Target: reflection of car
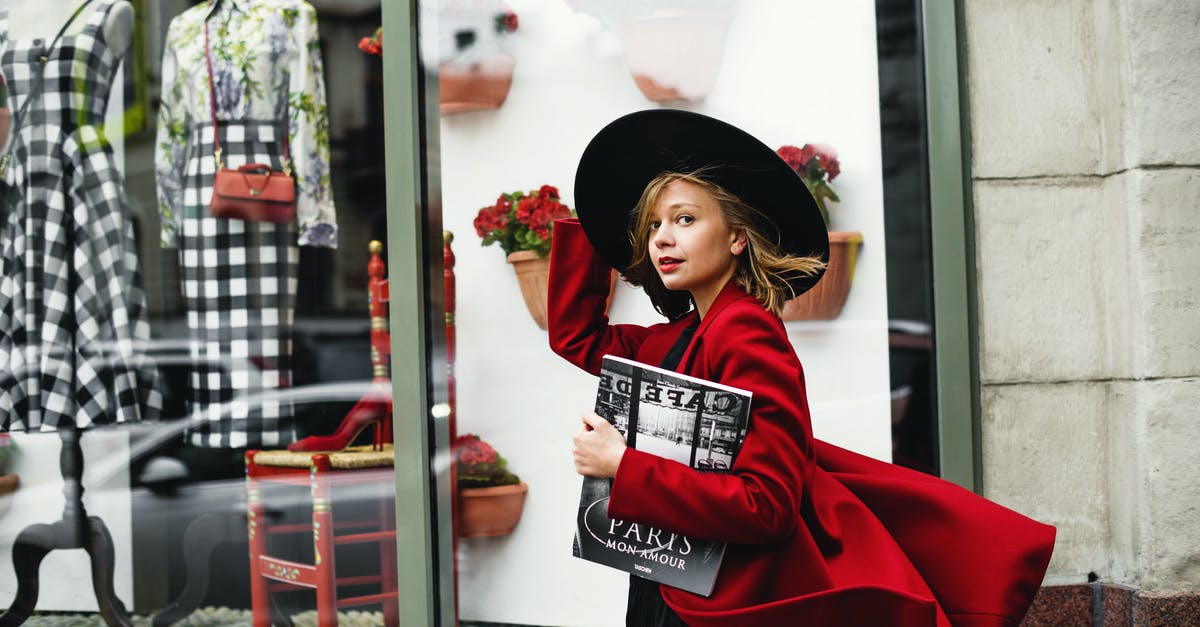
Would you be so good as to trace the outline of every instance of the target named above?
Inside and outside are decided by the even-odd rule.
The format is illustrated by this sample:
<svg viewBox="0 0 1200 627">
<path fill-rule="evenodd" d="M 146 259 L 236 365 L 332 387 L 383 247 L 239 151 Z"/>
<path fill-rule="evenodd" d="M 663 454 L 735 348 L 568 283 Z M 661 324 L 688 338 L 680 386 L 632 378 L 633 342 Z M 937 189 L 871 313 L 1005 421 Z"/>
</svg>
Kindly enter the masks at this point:
<svg viewBox="0 0 1200 627">
<path fill-rule="evenodd" d="M 132 598 L 125 591 L 119 595 L 133 613 L 154 613 L 177 601 L 180 611 L 156 616 L 155 625 L 181 618 L 198 606 L 250 607 L 244 448 L 200 448 L 187 444 L 183 435 L 193 423 L 184 406 L 189 378 L 197 362 L 191 357 L 187 328 L 179 318 L 157 321 L 156 336 L 143 349 L 160 373 L 165 401 L 162 421 L 120 424 L 94 429 L 84 436 L 86 487 L 82 497 L 89 514 L 100 516 L 114 533 L 118 558 L 132 561 Z M 352 405 L 373 388 L 369 346 L 369 321 L 365 317 L 297 319 L 293 332 L 293 387 L 241 396 L 238 405 L 282 402 L 295 407 L 296 436 L 332 432 Z M 22 484 L 14 495 L 0 497 L 0 508 L 14 499 L 63 507 L 63 485 L 57 465 L 27 456 L 29 462 L 39 462 L 21 473 Z M 332 498 L 338 513 L 368 514 L 378 511 L 378 498 L 393 498 L 392 468 L 384 468 L 376 482 L 337 489 Z M 311 519 L 311 496 L 306 488 L 274 490 L 266 504 L 268 520 L 300 524 Z M 339 570 L 352 577 L 378 571 L 378 551 L 369 543 L 338 548 Z M 272 595 L 284 614 L 312 609 L 311 593 Z M 312 533 L 281 537 L 289 551 L 295 544 L 296 560 L 311 560 Z M 224 371 L 255 369 L 255 364 L 228 358 L 205 366 Z M 236 410 L 232 399 L 216 409 L 227 416 Z M 29 436 L 52 443 L 58 444 L 54 433 Z M 8 518 L 13 539 L 24 524 Z M 29 523 L 53 523 L 58 516 L 50 514 Z M 113 503 L 128 503 L 133 509 L 114 510 Z M 115 441 L 129 444 L 93 446 L 89 443 Z M 43 583 L 44 600 L 56 603 Z M 43 582 L 54 574 L 42 568 Z M 221 415 L 207 416 L 206 420 L 221 421 Z M 117 577 L 131 576 L 119 568 Z"/>
<path fill-rule="evenodd" d="M 189 419 L 108 427 L 129 433 L 128 454 L 87 460 L 86 470 L 92 479 L 84 495 L 85 501 L 96 502 L 112 491 L 130 490 L 132 501 L 132 546 L 115 547 L 132 553 L 134 590 L 138 591 L 130 610 L 140 613 L 156 613 L 175 602 L 179 611 L 161 616 L 176 621 L 200 606 L 250 607 L 249 567 L 246 528 L 246 484 L 241 449 L 203 449 L 184 444 L 183 435 Z M 344 381 L 281 389 L 247 401 L 254 403 L 275 400 L 319 411 L 330 432 L 347 409 L 373 387 L 371 381 Z M 378 469 L 379 481 L 338 487 L 333 496 L 334 509 L 363 517 L 377 510 L 379 498 L 392 498 L 392 468 Z M 269 520 L 299 525 L 311 519 L 311 496 L 307 488 L 282 488 L 263 495 Z M 378 555 L 370 544 L 339 548 L 339 569 L 349 576 L 364 575 L 378 568 Z M 312 609 L 311 594 L 272 595 L 283 616 Z M 282 539 L 296 554 L 294 559 L 304 561 L 312 549 L 311 532 Z M 21 489 L 46 489 L 46 500 L 61 501 L 61 484 L 49 482 Z M 167 623 L 156 618 L 155 625 Z"/>
<path fill-rule="evenodd" d="M 717 438 L 712 441 L 712 445 L 711 447 L 713 451 L 717 451 L 728 454 L 732 454 L 734 450 L 735 444 L 733 440 Z"/>
</svg>

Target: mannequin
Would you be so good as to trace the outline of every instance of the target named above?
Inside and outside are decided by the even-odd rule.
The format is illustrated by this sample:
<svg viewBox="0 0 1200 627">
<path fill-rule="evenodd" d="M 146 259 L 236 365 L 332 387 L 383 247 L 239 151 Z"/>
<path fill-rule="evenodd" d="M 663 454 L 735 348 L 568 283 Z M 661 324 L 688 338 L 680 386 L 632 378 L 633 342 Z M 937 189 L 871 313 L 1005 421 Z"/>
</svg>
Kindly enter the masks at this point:
<svg viewBox="0 0 1200 627">
<path fill-rule="evenodd" d="M 295 439 L 294 406 L 285 391 L 292 385 L 292 330 L 301 246 L 336 248 L 336 215 L 330 180 L 329 128 L 316 10 L 305 0 L 222 0 L 195 5 L 172 18 L 164 39 L 155 163 L 163 248 L 177 250 L 192 361 L 186 408 L 190 425 L 185 437 L 191 445 L 217 449 L 276 448 Z M 280 171 L 289 163 L 296 182 L 295 218 L 287 224 L 213 217 L 209 210 L 219 137 L 223 166 L 231 168 L 258 162 Z"/>
<path fill-rule="evenodd" d="M 81 4 L 82 0 L 40 0 L 33 2 L 26 0 L 0 0 L 0 10 L 7 10 L 9 18 L 9 32 L 22 34 L 22 39 L 34 38 L 51 39 L 58 31 L 65 16 L 69 15 Z M 132 4 L 126 0 L 120 0 L 110 10 L 103 29 L 105 38 L 110 49 L 116 56 L 124 56 L 132 42 L 134 15 Z M 71 24 L 64 36 L 77 35 L 86 26 L 88 10 Z"/>
<path fill-rule="evenodd" d="M 35 608 L 38 594 L 38 569 L 44 556 L 53 550 L 85 548 L 90 556 L 93 585 L 102 615 L 111 626 L 132 624 L 113 589 L 114 543 L 102 519 L 87 514 L 82 501 L 83 455 L 79 437 L 91 425 L 141 420 L 156 413 L 161 401 L 153 369 L 132 346 L 149 338 L 124 185 L 111 148 L 99 127 L 117 68 L 131 45 L 134 25 L 132 5 L 126 0 L 0 0 L 4 70 L 16 78 L 8 85 L 14 110 L 28 107 L 13 136 L 13 163 L 5 175 L 19 192 L 9 208 L 13 217 L 4 222 L 0 248 L 5 259 L 0 313 L 7 321 L 0 330 L 0 350 L 12 366 L 0 391 L 4 401 L 3 429 L 58 432 L 62 445 L 60 464 L 65 502 L 60 521 L 31 525 L 20 532 L 13 546 L 13 562 L 19 583 L 11 608 L 0 617 L 0 626 L 22 624 Z M 88 64 L 87 74 L 71 85 L 37 79 L 46 75 L 35 58 L 57 71 L 77 75 L 80 62 Z M 97 351 L 96 346 L 110 336 L 120 343 L 118 350 Z M 116 260 L 109 264 L 95 264 L 97 255 Z M 45 168 L 58 159 L 68 168 Z M 43 305 L 48 302 L 61 304 L 51 312 Z M 72 14 L 60 40 L 54 38 Z M 44 335 L 31 334 L 28 328 L 45 329 Z M 19 358 L 30 350 L 35 359 Z M 67 141 L 72 133 L 84 141 Z M 50 337 L 56 350 L 46 348 Z"/>
</svg>

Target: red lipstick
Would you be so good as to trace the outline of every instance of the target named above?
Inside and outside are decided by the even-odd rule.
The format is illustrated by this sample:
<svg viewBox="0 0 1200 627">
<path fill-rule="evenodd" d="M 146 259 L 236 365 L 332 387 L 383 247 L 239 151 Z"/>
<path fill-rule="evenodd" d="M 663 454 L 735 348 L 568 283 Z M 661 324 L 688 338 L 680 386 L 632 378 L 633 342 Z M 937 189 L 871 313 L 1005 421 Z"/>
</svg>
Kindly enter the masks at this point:
<svg viewBox="0 0 1200 627">
<path fill-rule="evenodd" d="M 671 272 L 680 266 L 683 261 L 670 257 L 664 257 L 659 257 L 658 264 L 660 272 L 667 273 Z"/>
</svg>

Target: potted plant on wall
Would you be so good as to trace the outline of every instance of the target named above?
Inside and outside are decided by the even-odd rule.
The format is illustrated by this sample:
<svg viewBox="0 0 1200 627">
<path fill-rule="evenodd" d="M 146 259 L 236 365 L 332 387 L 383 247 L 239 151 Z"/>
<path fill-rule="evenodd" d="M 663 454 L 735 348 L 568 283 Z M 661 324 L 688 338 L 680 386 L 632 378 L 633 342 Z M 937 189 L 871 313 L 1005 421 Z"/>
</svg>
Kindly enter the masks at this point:
<svg viewBox="0 0 1200 627">
<path fill-rule="evenodd" d="M 470 4 L 455 5 L 443 3 L 439 16 L 439 30 L 443 31 L 439 45 L 439 88 L 440 112 L 443 116 L 472 111 L 497 109 L 505 102 L 511 86 L 516 59 L 505 50 L 502 42 L 519 28 L 517 14 L 496 3 L 493 10 L 487 10 L 494 3 L 484 2 L 482 7 Z"/>
<path fill-rule="evenodd" d="M 12 114 L 8 106 L 7 90 L 4 78 L 0 75 L 0 152 L 7 148 L 7 143 L 8 135 L 10 131 Z"/>
<path fill-rule="evenodd" d="M 540 328 L 546 328 L 549 255 L 554 220 L 573 216 L 572 210 L 560 202 L 558 189 L 544 184 L 539 189 L 501 194 L 494 204 L 481 208 L 474 220 L 474 227 L 484 246 L 498 244 L 506 253 L 508 262 L 513 266 L 528 310 Z"/>
<path fill-rule="evenodd" d="M 520 478 L 507 469 L 507 461 L 497 453 L 491 445 L 474 434 L 465 434 L 455 438 L 452 448 L 455 464 L 458 491 L 457 528 L 459 537 L 489 537 L 509 534 L 519 521 L 528 487 Z"/>
<path fill-rule="evenodd" d="M 829 230 L 830 256 L 825 274 L 811 290 L 785 303 L 781 316 L 785 320 L 824 320 L 836 318 L 843 308 L 853 279 L 859 249 L 863 242 L 862 232 Z M 829 183 L 840 174 L 840 164 L 833 148 L 825 144 L 806 144 L 801 148 L 791 145 L 781 146 L 776 152 L 803 180 L 816 202 L 828 229 L 830 225 L 829 207 L 841 201 Z"/>
<path fill-rule="evenodd" d="M 649 4 L 658 8 L 629 18 L 622 23 L 622 48 L 624 59 L 636 85 L 646 98 L 654 102 L 695 101 L 703 99 L 713 88 L 722 64 L 726 39 L 733 16 L 730 2 L 689 3 L 672 1 Z"/>
<path fill-rule="evenodd" d="M 445 4 L 439 14 L 441 38 L 438 42 L 439 110 L 443 116 L 464 112 L 499 108 L 505 102 L 511 85 L 516 60 L 499 46 L 502 39 L 517 30 L 519 22 L 515 13 L 500 6 L 499 12 L 489 12 L 476 6 L 462 6 L 454 9 Z M 372 37 L 363 37 L 358 46 L 365 54 L 383 56 L 383 33 L 380 27 Z"/>
<path fill-rule="evenodd" d="M 638 0 L 634 2 L 616 2 L 612 0 L 566 0 L 569 7 L 598 19 L 620 37 L 624 60 L 636 86 L 648 100 L 658 102 L 702 100 L 714 86 L 721 68 L 729 29 L 734 21 L 738 0 Z"/>
</svg>

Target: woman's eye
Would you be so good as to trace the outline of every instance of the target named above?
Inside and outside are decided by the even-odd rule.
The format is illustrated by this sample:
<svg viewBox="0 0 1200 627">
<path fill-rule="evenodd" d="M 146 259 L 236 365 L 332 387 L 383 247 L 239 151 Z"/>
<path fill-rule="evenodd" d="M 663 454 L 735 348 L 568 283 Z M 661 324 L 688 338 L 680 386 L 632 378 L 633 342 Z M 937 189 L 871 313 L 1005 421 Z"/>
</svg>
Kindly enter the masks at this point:
<svg viewBox="0 0 1200 627">
<path fill-rule="evenodd" d="M 677 217 L 676 219 L 677 223 L 684 224 L 684 225 L 693 223 L 694 219 L 692 216 L 684 214 Z"/>
<path fill-rule="evenodd" d="M 657 221 L 651 221 L 649 225 L 651 230 L 656 230 L 661 226 L 661 222 Z"/>
</svg>

